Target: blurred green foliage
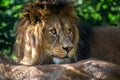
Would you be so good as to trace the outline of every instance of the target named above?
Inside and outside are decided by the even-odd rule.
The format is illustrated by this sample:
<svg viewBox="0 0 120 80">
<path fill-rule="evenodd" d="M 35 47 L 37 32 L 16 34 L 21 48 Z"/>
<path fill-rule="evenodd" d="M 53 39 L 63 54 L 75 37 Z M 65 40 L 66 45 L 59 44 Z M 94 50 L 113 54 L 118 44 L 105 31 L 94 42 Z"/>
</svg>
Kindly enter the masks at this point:
<svg viewBox="0 0 120 80">
<path fill-rule="evenodd" d="M 20 12 L 19 14 L 21 8 L 23 8 L 21 7 L 29 1 L 27 0 L 0 0 L 0 52 L 4 53 L 2 54 L 7 54 L 9 57 L 12 53 L 12 50 L 14 45 L 15 37 L 15 33 L 14 28 L 15 28 L 14 26 L 16 21 L 17 21 L 20 14 Z"/>
<path fill-rule="evenodd" d="M 98 26 L 107 25 L 111 25 L 120 26 L 120 1 L 118 0 L 72 0 L 75 1 L 75 8 L 78 15 L 80 17 L 81 23 L 91 26 Z"/>
<path fill-rule="evenodd" d="M 77 14 L 80 18 L 81 24 L 85 24 L 91 26 L 96 26 L 107 25 L 111 25 L 120 26 L 120 1 L 118 0 L 73 0 L 71 1 L 75 1 L 75 9 L 77 13 Z M 25 4 L 29 1 L 35 1 L 33 0 L 0 0 L 0 52 L 3 52 L 1 53 L 6 54 L 10 56 L 12 53 L 13 46 L 15 39 L 15 23 L 18 19 L 18 18 L 20 15 L 20 10 L 23 6 Z"/>
</svg>

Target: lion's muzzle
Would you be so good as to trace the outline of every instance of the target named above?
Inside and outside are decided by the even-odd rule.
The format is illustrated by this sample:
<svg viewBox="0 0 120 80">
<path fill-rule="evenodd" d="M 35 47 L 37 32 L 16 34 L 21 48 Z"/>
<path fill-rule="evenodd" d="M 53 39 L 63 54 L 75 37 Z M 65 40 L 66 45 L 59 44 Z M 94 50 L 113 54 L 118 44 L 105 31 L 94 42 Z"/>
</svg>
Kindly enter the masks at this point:
<svg viewBox="0 0 120 80">
<path fill-rule="evenodd" d="M 66 45 L 62 47 L 67 53 L 72 50 L 73 46 L 72 44 L 70 45 Z"/>
</svg>

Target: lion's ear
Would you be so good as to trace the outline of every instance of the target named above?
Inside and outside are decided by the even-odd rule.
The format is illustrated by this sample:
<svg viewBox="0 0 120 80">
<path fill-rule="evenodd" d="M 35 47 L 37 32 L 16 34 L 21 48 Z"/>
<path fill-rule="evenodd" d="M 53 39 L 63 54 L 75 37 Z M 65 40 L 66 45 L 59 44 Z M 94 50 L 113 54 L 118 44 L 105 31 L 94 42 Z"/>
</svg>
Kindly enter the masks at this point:
<svg viewBox="0 0 120 80">
<path fill-rule="evenodd" d="M 42 20 L 45 20 L 47 18 L 48 12 L 46 5 L 42 4 L 44 5 L 42 5 L 38 7 L 33 7 L 30 11 L 30 15 L 29 13 L 30 17 L 31 24 L 36 24 L 38 22 L 42 22 Z"/>
</svg>

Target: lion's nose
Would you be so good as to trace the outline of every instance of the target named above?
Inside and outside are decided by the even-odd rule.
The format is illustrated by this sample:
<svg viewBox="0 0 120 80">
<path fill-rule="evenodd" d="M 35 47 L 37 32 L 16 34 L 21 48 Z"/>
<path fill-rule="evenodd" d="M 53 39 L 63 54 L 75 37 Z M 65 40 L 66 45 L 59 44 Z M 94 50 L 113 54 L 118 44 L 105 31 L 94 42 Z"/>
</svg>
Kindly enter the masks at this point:
<svg viewBox="0 0 120 80">
<path fill-rule="evenodd" d="M 73 46 L 64 46 L 62 47 L 66 52 L 67 50 L 67 53 L 72 50 Z"/>
</svg>

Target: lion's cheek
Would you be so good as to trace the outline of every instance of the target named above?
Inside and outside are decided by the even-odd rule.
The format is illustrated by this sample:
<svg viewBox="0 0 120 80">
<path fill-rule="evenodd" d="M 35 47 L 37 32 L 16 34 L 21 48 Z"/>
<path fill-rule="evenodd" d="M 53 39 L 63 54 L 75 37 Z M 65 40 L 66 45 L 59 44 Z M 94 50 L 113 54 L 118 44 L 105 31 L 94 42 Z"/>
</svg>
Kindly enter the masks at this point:
<svg viewBox="0 0 120 80">
<path fill-rule="evenodd" d="M 70 58 L 74 57 L 72 56 L 75 55 L 75 50 L 73 48 L 68 54 L 69 58 Z"/>
<path fill-rule="evenodd" d="M 59 49 L 60 50 L 56 49 L 53 49 L 53 56 L 55 56 L 59 58 L 62 58 L 66 56 L 67 54 L 67 52 L 63 50 Z"/>
</svg>

